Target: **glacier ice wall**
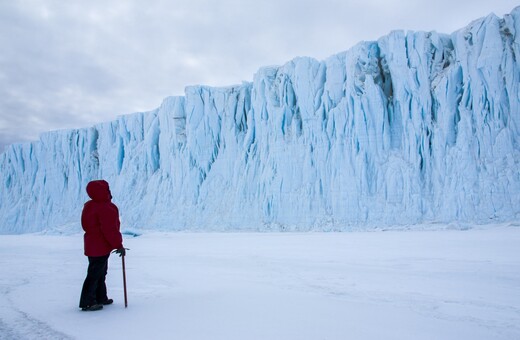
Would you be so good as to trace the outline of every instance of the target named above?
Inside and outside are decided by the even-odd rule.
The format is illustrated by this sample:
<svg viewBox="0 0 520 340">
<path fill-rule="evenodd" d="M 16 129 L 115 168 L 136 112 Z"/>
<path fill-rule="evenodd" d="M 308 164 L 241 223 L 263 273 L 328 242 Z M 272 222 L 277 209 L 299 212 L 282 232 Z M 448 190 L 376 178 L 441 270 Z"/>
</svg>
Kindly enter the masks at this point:
<svg viewBox="0 0 520 340">
<path fill-rule="evenodd" d="M 71 230 L 78 228 L 81 209 L 87 198 L 84 189 L 89 180 L 102 178 L 108 180 L 124 226 L 129 228 L 184 230 L 343 230 L 360 227 L 404 225 L 426 222 L 459 222 L 482 223 L 519 220 L 520 216 L 520 100 L 520 7 L 503 18 L 489 15 L 450 35 L 427 32 L 393 32 L 375 42 L 363 42 L 322 62 L 309 58 L 297 58 L 280 67 L 265 67 L 256 72 L 253 82 L 225 88 L 188 87 L 184 97 L 167 97 L 159 108 L 153 111 L 122 116 L 115 121 L 84 129 L 49 132 L 33 143 L 10 146 L 0 157 L 0 233 L 17 233 L 54 229 Z"/>
</svg>

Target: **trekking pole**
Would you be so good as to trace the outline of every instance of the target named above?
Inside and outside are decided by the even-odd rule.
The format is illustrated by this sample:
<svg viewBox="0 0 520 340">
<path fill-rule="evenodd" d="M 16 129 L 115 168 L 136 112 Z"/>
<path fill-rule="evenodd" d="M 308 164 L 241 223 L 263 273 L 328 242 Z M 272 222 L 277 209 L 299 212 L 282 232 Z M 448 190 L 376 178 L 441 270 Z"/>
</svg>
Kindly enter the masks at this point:
<svg viewBox="0 0 520 340">
<path fill-rule="evenodd" d="M 127 295 L 126 278 L 125 259 L 125 255 L 122 253 L 120 253 L 120 257 L 122 258 L 122 264 L 123 280 L 124 292 L 124 296 L 125 308 L 129 307 L 128 306 Z M 119 251 L 115 250 L 111 253 L 119 253 L 117 252 Z M 130 250 L 128 248 L 124 248 L 126 253 L 126 250 Z"/>
<path fill-rule="evenodd" d="M 123 277 L 124 295 L 125 308 L 127 308 L 128 304 L 127 297 L 126 278 L 125 261 L 125 256 L 123 255 L 121 256 L 122 260 L 122 265 Z"/>
</svg>

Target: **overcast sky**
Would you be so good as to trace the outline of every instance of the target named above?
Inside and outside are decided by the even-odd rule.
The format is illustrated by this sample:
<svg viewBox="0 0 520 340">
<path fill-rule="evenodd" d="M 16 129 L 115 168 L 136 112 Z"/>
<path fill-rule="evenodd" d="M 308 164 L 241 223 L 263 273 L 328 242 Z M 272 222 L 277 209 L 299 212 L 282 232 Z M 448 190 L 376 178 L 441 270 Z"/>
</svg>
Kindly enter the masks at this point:
<svg viewBox="0 0 520 340">
<path fill-rule="evenodd" d="M 86 127 L 100 122 L 112 120 L 119 115 L 151 110 L 159 106 L 164 98 L 171 95 L 184 95 L 184 88 L 189 85 L 226 86 L 252 80 L 255 72 L 262 66 L 283 64 L 296 56 L 309 56 L 321 60 L 348 49 L 361 40 L 375 40 L 395 29 L 450 33 L 469 24 L 472 20 L 494 13 L 501 17 L 520 4 L 511 0 L 306 0 L 123 0 L 119 1 L 101 0 L 0 0 L 0 153 L 7 144 L 37 140 L 40 133 L 57 129 Z"/>
</svg>

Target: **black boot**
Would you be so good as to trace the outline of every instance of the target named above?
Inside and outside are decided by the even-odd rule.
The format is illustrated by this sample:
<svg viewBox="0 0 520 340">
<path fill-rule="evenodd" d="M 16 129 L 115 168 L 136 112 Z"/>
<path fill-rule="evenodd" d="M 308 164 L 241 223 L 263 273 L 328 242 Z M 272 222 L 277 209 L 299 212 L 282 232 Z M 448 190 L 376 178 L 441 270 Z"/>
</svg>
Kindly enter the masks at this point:
<svg viewBox="0 0 520 340">
<path fill-rule="evenodd" d="M 103 305 L 99 304 L 96 304 L 88 306 L 82 308 L 82 311 L 95 311 L 103 309 Z"/>
<path fill-rule="evenodd" d="M 109 305 L 113 303 L 113 299 L 108 299 L 104 301 L 101 303 L 104 305 Z"/>
</svg>

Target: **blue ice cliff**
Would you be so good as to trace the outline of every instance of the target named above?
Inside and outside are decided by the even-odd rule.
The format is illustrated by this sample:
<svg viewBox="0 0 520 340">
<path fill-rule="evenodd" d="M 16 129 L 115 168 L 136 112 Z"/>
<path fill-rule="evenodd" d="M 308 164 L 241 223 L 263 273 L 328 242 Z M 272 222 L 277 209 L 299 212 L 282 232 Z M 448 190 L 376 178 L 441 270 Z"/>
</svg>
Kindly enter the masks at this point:
<svg viewBox="0 0 520 340">
<path fill-rule="evenodd" d="M 282 66 L 261 68 L 250 83 L 223 88 L 199 86 L 188 87 L 184 97 L 169 97 L 154 111 L 121 116 L 115 121 L 83 129 L 49 132 L 33 143 L 12 145 L 0 157 L 0 233 L 18 233 L 48 230 L 78 230 L 82 205 L 88 199 L 84 189 L 89 180 L 103 178 L 111 184 L 114 201 L 120 208 L 122 223 L 126 228 L 176 230 L 338 230 L 437 222 L 490 223 L 520 220 L 520 6 L 502 19 L 491 14 L 450 35 L 433 32 L 393 32 L 377 41 L 363 42 L 322 62 L 311 58 L 297 58 Z"/>
</svg>

